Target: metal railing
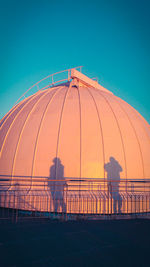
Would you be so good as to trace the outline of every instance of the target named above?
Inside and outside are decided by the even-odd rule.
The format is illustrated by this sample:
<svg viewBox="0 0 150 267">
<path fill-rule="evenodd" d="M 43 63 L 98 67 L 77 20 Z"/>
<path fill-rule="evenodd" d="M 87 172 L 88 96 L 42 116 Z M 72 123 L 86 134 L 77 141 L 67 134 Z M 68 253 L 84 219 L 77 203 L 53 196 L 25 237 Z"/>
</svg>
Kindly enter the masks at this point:
<svg viewBox="0 0 150 267">
<path fill-rule="evenodd" d="M 79 70 L 81 73 L 82 67 L 83 66 L 79 66 L 77 67 L 73 67 L 75 68 L 68 69 L 58 72 L 55 73 L 47 76 L 39 81 L 33 85 L 27 90 L 22 94 L 16 102 L 15 105 L 19 103 L 22 99 L 27 97 L 29 92 L 33 91 L 35 88 L 35 91 L 38 91 L 47 89 L 55 85 L 59 84 L 63 82 L 66 82 L 71 80 L 71 70 L 74 69 Z M 95 79 L 97 78 L 92 78 Z"/>
<path fill-rule="evenodd" d="M 107 181 L 107 179 L 71 178 L 65 177 L 61 180 L 53 180 L 48 177 L 24 177 L 16 176 L 12 178 L 8 176 L 1 176 L 0 183 L 0 204 L 1 210 L 0 217 L 2 218 L 14 216 L 13 213 L 17 214 L 17 218 L 24 217 L 43 217 L 68 216 L 82 216 L 88 218 L 91 216 L 95 218 L 99 216 L 113 215 L 117 216 L 124 215 L 138 215 L 148 213 L 150 212 L 150 179 L 140 180 L 142 179 L 124 179 Z"/>
</svg>

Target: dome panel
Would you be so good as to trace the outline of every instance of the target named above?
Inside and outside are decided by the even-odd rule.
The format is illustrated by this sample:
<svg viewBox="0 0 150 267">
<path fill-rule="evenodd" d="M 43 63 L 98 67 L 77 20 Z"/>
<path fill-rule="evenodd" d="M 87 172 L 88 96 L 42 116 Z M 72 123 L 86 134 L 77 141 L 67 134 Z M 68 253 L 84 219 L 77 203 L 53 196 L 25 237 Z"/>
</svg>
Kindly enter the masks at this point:
<svg viewBox="0 0 150 267">
<path fill-rule="evenodd" d="M 49 102 L 56 90 L 57 89 L 49 91 L 43 93 L 31 110 L 26 119 L 23 127 L 20 134 L 16 149 L 14 158 L 13 171 L 13 175 L 16 176 L 21 176 L 25 178 L 28 177 L 27 182 L 21 183 L 26 185 L 26 189 L 30 189 L 32 170 L 32 166 L 33 162 L 36 139 L 42 118 L 44 112 Z"/>
<path fill-rule="evenodd" d="M 53 160 L 56 156 L 57 150 L 58 134 L 60 122 L 61 113 L 63 106 L 64 101 L 67 91 L 68 88 L 64 87 L 59 87 L 56 91 L 50 101 L 46 109 L 43 117 L 42 120 L 37 138 L 36 145 L 34 160 L 33 165 L 33 171 L 32 175 L 34 176 L 43 177 L 49 177 L 49 169 L 52 164 Z"/>
<path fill-rule="evenodd" d="M 149 162 L 150 156 L 150 139 L 149 137 L 147 123 L 144 122 L 144 118 L 143 121 L 139 115 L 138 117 L 138 114 L 131 106 L 120 100 L 121 105 L 122 107 L 125 111 L 126 112 L 132 126 L 133 130 L 135 134 L 139 149 L 140 157 L 141 157 L 142 173 L 141 175 L 136 178 L 149 178 L 150 176 L 150 167 L 149 169 L 150 160 Z M 134 149 L 133 145 L 129 147 L 133 148 L 132 149 L 132 150 Z M 133 157 L 132 160 L 131 162 L 133 162 Z M 135 161 L 135 156 L 134 159 Z M 136 164 L 138 165 L 137 162 Z M 135 154 L 136 156 L 136 153 Z"/>
<path fill-rule="evenodd" d="M 122 167 L 122 171 L 120 174 L 121 177 L 125 179 L 126 177 L 125 166 L 124 149 L 122 141 L 122 138 L 119 125 L 115 114 L 111 105 L 107 99 L 106 96 L 107 94 L 94 90 L 95 97 L 99 112 L 101 121 L 103 134 L 104 140 L 105 164 L 106 163 L 108 162 L 110 157 L 114 157 L 119 162 Z"/>
<path fill-rule="evenodd" d="M 5 121 L 10 115 L 14 110 L 15 109 L 17 108 L 19 104 L 18 104 L 15 106 L 7 113 L 6 114 L 0 121 L 0 130 L 2 126 Z"/>
<path fill-rule="evenodd" d="M 110 98 L 109 95 L 106 95 L 107 100 L 111 103 L 112 108 L 115 114 L 120 130 L 120 132 L 122 136 L 122 141 L 124 149 L 124 156 L 126 164 L 126 172 L 127 176 L 125 176 L 129 179 L 137 179 L 143 177 L 143 168 L 142 164 L 141 155 L 139 144 L 133 127 L 130 120 L 126 113 L 126 108 L 123 109 L 120 105 L 119 106 L 118 99 L 114 96 Z M 133 158 L 135 159 L 133 162 Z"/>
<path fill-rule="evenodd" d="M 3 144 L 1 151 L 0 169 L 3 174 L 11 176 L 12 172 L 14 158 L 15 152 L 19 138 L 22 128 L 32 108 L 36 103 L 36 101 L 40 98 L 42 94 L 40 93 L 41 94 L 37 94 L 28 101 L 26 103 L 18 112 L 10 126 L 5 137 L 5 141 L 4 139 Z M 8 163 L 9 161 L 9 165 Z"/>
<path fill-rule="evenodd" d="M 79 92 L 80 93 L 81 111 L 81 177 L 92 178 L 104 178 L 104 164 L 103 145 L 100 125 L 97 108 L 91 91 L 94 91 L 87 88 L 82 88 L 82 86 Z"/>
<path fill-rule="evenodd" d="M 61 161 L 64 166 L 64 173 L 65 177 L 70 177 L 79 178 L 80 176 L 80 116 L 79 99 L 78 92 L 77 88 L 73 87 L 68 89 L 68 91 L 64 105 L 61 121 L 60 130 L 58 140 L 58 150 L 57 157 L 61 159 Z"/>
<path fill-rule="evenodd" d="M 21 111 L 24 106 L 33 96 L 29 98 L 24 100 L 19 104 L 16 107 L 12 108 L 8 115 L 9 116 L 6 116 L 0 128 L 0 137 L 1 135 L 0 142 L 0 151 L 1 151 L 3 143 L 4 143 L 5 137 L 10 127 L 13 122 L 19 111 Z"/>
</svg>

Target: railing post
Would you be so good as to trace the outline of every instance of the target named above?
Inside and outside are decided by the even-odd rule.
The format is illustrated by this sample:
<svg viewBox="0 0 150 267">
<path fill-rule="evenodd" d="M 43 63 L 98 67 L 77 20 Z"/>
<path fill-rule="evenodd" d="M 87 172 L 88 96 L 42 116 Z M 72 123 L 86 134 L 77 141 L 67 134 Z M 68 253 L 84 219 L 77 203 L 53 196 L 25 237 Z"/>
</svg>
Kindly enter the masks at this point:
<svg viewBox="0 0 150 267">
<path fill-rule="evenodd" d="M 112 198 L 113 194 L 113 190 L 114 190 L 112 186 L 112 183 L 110 188 L 111 190 L 110 194 L 111 192 L 111 214 L 113 214 L 114 213 L 113 208 L 113 196 Z"/>
<path fill-rule="evenodd" d="M 148 212 L 147 209 L 147 193 L 146 196 L 146 214 Z"/>
<path fill-rule="evenodd" d="M 109 191 L 109 186 L 107 186 L 107 196 L 106 197 L 107 201 L 107 205 L 108 215 L 109 213 L 109 203 L 110 191 L 109 193 L 110 189 Z"/>
</svg>

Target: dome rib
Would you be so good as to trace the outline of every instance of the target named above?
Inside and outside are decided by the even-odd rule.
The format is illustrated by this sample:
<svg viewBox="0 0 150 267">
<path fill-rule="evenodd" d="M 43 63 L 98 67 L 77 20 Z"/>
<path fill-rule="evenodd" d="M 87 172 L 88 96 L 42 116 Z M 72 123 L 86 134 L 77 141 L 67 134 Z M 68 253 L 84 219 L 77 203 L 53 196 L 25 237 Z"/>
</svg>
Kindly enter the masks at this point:
<svg viewBox="0 0 150 267">
<path fill-rule="evenodd" d="M 11 177 L 12 177 L 11 182 L 12 184 L 13 180 L 14 171 L 15 163 L 16 159 L 19 146 L 23 132 L 28 121 L 33 111 L 39 103 L 45 96 L 49 94 L 49 90 L 46 94 L 44 93 L 42 94 L 40 98 L 39 98 L 37 102 L 36 101 L 32 108 L 28 114 L 28 115 L 25 121 L 24 122 L 23 126 L 20 132 L 16 147 L 13 160 L 12 168 Z M 11 184 L 10 187 L 12 186 Z"/>
<path fill-rule="evenodd" d="M 82 113 L 81 108 L 81 98 L 79 90 L 79 88 L 77 88 L 78 95 L 79 101 L 79 114 L 80 128 L 80 178 L 81 180 L 82 172 L 82 115 L 81 111 Z"/>
<path fill-rule="evenodd" d="M 92 93 L 90 92 L 93 91 L 89 89 L 91 88 L 87 88 L 88 91 L 91 96 L 95 106 L 98 118 L 100 131 L 101 133 L 102 143 L 103 157 L 103 161 L 105 165 L 105 156 L 104 141 L 103 132 L 102 127 L 102 123 L 100 117 L 100 116 L 97 105 L 96 101 Z M 105 170 L 104 172 L 104 180 L 105 178 Z"/>
<path fill-rule="evenodd" d="M 14 106 L 2 119 L 0 122 L 0 130 L 2 128 L 9 118 L 17 108 L 19 108 L 25 101 L 28 102 L 33 96 L 34 95 L 30 96 L 27 98 L 23 100 L 19 103 Z"/>
<path fill-rule="evenodd" d="M 148 138 L 148 139 L 150 143 L 150 135 L 148 135 L 148 132 L 147 132 L 145 127 L 144 126 L 145 124 L 149 124 L 147 122 L 138 111 L 133 108 L 133 107 L 123 100 L 121 98 L 117 97 L 117 100 L 124 103 L 125 104 L 127 104 L 130 109 L 134 112 L 138 120 L 140 118 L 141 123 L 142 127 L 144 130 L 144 131 L 146 134 Z M 150 125 L 148 125 L 149 126 L 150 128 Z"/>
<path fill-rule="evenodd" d="M 13 107 L 12 108 L 12 109 L 8 111 L 5 115 L 0 121 L 0 129 L 1 129 L 4 123 L 10 115 L 10 113 L 11 115 L 14 110 L 15 110 L 15 106 Z M 18 106 L 17 104 L 16 106 Z"/>
<path fill-rule="evenodd" d="M 36 94 L 32 96 L 28 99 L 26 100 L 28 100 L 24 105 L 19 111 L 15 117 L 10 125 L 6 134 L 1 148 L 0 155 L 1 156 L 3 149 L 9 133 L 12 127 L 17 119 L 19 115 L 30 102 L 35 99 L 38 95 L 39 94 Z M 21 101 L 20 106 L 22 103 Z"/>
<path fill-rule="evenodd" d="M 118 104 L 124 112 L 126 115 L 132 128 L 134 133 L 137 140 L 137 141 L 139 148 L 141 158 L 143 173 L 143 179 L 145 179 L 145 175 L 144 166 L 143 158 L 141 146 L 139 139 L 136 132 L 135 127 L 134 127 L 132 122 L 130 118 L 125 110 L 122 106 L 122 104 L 121 106 L 118 100 L 115 101 L 119 103 Z"/>
<path fill-rule="evenodd" d="M 32 163 L 31 172 L 31 185 L 28 191 L 28 194 L 29 192 L 32 188 L 32 184 L 34 169 L 35 157 L 36 159 L 37 146 L 40 133 L 40 132 L 42 125 L 45 116 L 49 106 L 51 103 L 53 99 L 56 95 L 62 88 L 61 86 L 60 88 L 59 88 L 55 91 L 54 92 L 54 93 L 47 104 L 45 108 L 41 119 L 40 122 L 36 138 L 34 148 Z"/>
<path fill-rule="evenodd" d="M 28 99 L 32 99 L 30 98 L 34 96 L 31 96 L 27 99 L 25 99 L 22 101 L 20 103 L 10 110 L 10 112 L 9 112 L 7 117 L 5 117 L 5 119 L 2 123 L 0 127 L 1 138 L 0 143 L 0 152 L 2 148 L 2 146 L 8 131 L 15 118 L 14 115 L 15 112 L 17 111 L 17 112 L 21 111 L 21 110 L 25 104 L 30 100 Z M 7 123 L 8 120 L 8 127 L 7 124 L 5 128 L 5 124 Z M 1 132 L 4 131 L 4 133 Z M 1 156 L 1 151 L 0 154 Z M 20 111 L 19 109 L 20 107 Z"/>
<path fill-rule="evenodd" d="M 59 145 L 60 134 L 62 121 L 63 113 L 65 104 L 67 97 L 68 92 L 69 90 L 69 86 L 68 88 L 64 96 L 64 97 L 62 105 L 60 117 L 59 124 L 58 133 L 57 138 L 56 153 L 56 159 L 58 157 Z M 55 174 L 56 172 L 56 176 L 57 178 L 58 169 L 57 171 L 58 165 L 58 160 L 56 163 L 56 170 Z"/>
<path fill-rule="evenodd" d="M 127 179 L 127 166 L 126 161 L 125 148 L 122 135 L 120 127 L 115 113 L 109 101 L 103 94 L 104 93 L 99 92 L 99 94 L 103 97 L 110 108 L 114 116 L 115 120 L 116 121 L 120 136 L 122 145 L 124 159 L 125 167 L 125 179 Z"/>
<path fill-rule="evenodd" d="M 144 127 L 145 123 L 144 119 L 142 119 L 142 116 L 139 116 L 139 115 L 136 111 L 135 109 L 134 111 L 137 118 L 140 117 L 140 119 L 141 124 L 144 131 L 148 139 L 148 140 L 150 144 L 150 135 L 148 135 L 148 131 L 147 133 L 146 129 L 145 125 Z M 150 126 L 149 127 L 150 129 Z"/>
</svg>

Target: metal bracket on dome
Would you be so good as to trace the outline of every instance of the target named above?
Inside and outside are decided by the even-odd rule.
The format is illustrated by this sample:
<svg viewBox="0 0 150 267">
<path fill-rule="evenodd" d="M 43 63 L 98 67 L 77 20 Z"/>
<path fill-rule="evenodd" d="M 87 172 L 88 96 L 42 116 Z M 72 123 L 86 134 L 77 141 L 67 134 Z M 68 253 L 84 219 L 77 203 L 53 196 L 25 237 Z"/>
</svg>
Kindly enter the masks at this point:
<svg viewBox="0 0 150 267">
<path fill-rule="evenodd" d="M 46 77 L 42 79 L 33 85 L 24 93 L 21 96 L 16 102 L 15 105 L 21 100 L 24 98 L 28 97 L 31 93 L 31 91 L 37 92 L 38 90 L 39 92 L 42 90 L 48 89 L 55 86 L 65 82 L 71 81 L 70 85 L 72 88 L 72 86 L 76 87 L 85 86 L 93 87 L 112 94 L 112 93 L 103 87 L 96 81 L 93 79 L 88 78 L 87 76 L 81 73 L 81 70 L 82 66 L 80 66 L 62 71 L 49 75 Z M 72 78 L 72 82 L 71 80 Z"/>
<path fill-rule="evenodd" d="M 74 81 L 75 79 L 76 84 L 78 81 L 78 86 L 81 87 L 79 86 L 85 87 L 83 86 L 88 87 L 86 86 L 90 87 L 93 87 L 112 94 L 113 93 L 103 87 L 96 81 L 92 79 L 91 79 L 77 70 L 75 69 L 71 69 L 71 77 Z"/>
</svg>

